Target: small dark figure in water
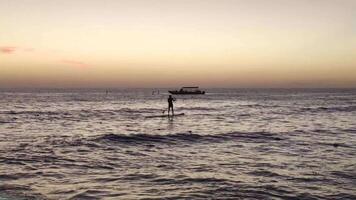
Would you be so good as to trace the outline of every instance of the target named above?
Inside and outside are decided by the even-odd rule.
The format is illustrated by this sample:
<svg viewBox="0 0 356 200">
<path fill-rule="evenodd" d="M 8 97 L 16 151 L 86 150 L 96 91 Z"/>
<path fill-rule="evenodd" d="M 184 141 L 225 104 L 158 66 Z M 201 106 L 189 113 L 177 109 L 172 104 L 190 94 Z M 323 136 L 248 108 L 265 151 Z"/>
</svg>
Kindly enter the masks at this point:
<svg viewBox="0 0 356 200">
<path fill-rule="evenodd" d="M 174 114 L 173 101 L 177 100 L 174 98 L 170 95 L 169 94 L 168 103 L 168 117 L 171 109 L 172 111 L 172 116 L 174 116 Z"/>
</svg>

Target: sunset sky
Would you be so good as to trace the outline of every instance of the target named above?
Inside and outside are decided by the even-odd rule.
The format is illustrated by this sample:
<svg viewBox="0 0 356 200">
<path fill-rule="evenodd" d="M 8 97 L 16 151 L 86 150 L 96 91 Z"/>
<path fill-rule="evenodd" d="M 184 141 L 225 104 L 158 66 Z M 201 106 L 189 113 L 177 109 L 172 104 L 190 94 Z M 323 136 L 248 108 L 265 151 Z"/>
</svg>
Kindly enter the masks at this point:
<svg viewBox="0 0 356 200">
<path fill-rule="evenodd" d="M 198 85 L 202 87 L 356 87 L 356 0 L 350 0 L 140 0 L 0 0 L 0 87 L 179 87 L 185 85 Z"/>
</svg>

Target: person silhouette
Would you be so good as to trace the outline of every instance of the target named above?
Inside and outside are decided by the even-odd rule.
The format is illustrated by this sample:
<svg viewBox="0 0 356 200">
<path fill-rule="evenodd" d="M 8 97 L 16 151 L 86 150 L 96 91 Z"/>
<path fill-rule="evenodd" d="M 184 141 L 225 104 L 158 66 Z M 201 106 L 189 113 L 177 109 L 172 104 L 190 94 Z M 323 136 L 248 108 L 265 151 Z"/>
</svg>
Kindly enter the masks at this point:
<svg viewBox="0 0 356 200">
<path fill-rule="evenodd" d="M 171 96 L 173 95 L 169 95 L 169 98 L 167 99 L 168 101 L 168 117 L 171 109 L 172 111 L 172 116 L 174 116 L 174 114 L 173 101 L 177 100 Z"/>
</svg>

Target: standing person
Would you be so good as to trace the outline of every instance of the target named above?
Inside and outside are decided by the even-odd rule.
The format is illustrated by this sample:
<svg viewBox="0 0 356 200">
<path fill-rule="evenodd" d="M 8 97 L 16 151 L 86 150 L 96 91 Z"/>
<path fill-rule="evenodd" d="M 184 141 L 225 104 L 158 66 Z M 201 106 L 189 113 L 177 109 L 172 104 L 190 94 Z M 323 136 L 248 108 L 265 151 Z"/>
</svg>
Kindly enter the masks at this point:
<svg viewBox="0 0 356 200">
<path fill-rule="evenodd" d="M 172 116 L 174 116 L 174 114 L 173 101 L 177 100 L 171 96 L 173 95 L 169 95 L 169 98 L 167 99 L 168 101 L 168 117 L 171 109 L 172 111 Z"/>
</svg>

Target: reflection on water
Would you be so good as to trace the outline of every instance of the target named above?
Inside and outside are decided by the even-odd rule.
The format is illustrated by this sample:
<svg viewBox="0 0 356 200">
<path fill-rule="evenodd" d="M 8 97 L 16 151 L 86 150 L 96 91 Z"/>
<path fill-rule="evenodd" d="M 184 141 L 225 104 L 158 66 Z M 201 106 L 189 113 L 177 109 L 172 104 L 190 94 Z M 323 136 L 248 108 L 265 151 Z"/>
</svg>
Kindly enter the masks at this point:
<svg viewBox="0 0 356 200">
<path fill-rule="evenodd" d="M 206 198 L 237 199 L 356 199 L 356 172 L 356 120 L 356 91 L 350 90 L 228 90 L 208 89 L 208 95 L 188 97 L 177 97 L 175 112 L 186 114 L 175 118 L 159 117 L 147 118 L 147 116 L 162 115 L 162 111 L 167 108 L 167 94 L 153 95 L 151 90 L 137 90 L 114 90 L 106 95 L 105 90 L 49 91 L 14 92 L 4 91 L 0 93 L 0 199 L 5 195 L 15 195 L 29 198 L 60 199 L 120 199 L 165 198 L 208 199 Z"/>
</svg>

